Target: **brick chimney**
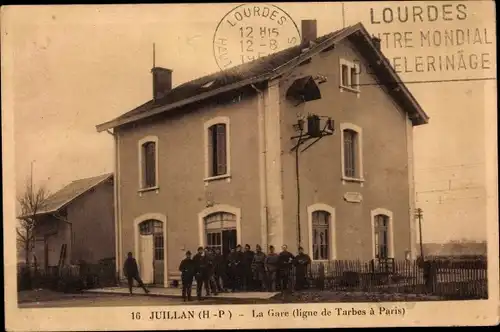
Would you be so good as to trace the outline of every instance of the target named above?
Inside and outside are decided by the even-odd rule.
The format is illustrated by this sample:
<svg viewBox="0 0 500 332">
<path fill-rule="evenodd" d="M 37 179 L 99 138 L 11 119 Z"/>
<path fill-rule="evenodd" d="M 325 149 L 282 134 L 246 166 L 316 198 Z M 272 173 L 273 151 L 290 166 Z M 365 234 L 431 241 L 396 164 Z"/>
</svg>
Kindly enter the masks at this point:
<svg viewBox="0 0 500 332">
<path fill-rule="evenodd" d="M 302 20 L 301 23 L 301 30 L 302 44 L 305 48 L 310 46 L 310 42 L 315 40 L 317 37 L 317 21 L 315 20 Z"/>
<path fill-rule="evenodd" d="M 151 70 L 153 77 L 153 100 L 160 99 L 166 95 L 172 88 L 172 70 L 160 67 L 155 67 Z"/>
<path fill-rule="evenodd" d="M 375 47 L 380 51 L 381 49 L 381 39 L 373 35 L 372 36 L 372 41 Z"/>
</svg>

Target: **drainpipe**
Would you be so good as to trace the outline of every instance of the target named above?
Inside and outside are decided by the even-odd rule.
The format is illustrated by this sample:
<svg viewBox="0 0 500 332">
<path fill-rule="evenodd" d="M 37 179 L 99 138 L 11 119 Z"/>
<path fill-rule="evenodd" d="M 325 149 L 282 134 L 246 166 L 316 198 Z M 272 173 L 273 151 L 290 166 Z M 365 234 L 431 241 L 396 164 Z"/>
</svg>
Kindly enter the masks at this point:
<svg viewBox="0 0 500 332">
<path fill-rule="evenodd" d="M 258 93 L 258 121 L 259 143 L 259 171 L 260 175 L 259 179 L 260 189 L 260 202 L 261 210 L 260 208 L 261 230 L 261 245 L 264 251 L 268 251 L 268 236 L 269 232 L 268 227 L 268 210 L 267 187 L 266 157 L 266 143 L 265 120 L 265 107 L 264 92 L 252 84 L 251 87 Z"/>
<path fill-rule="evenodd" d="M 119 193 L 118 184 L 118 178 L 119 150 L 119 143 L 117 134 L 108 130 L 106 132 L 113 136 L 115 144 L 114 165 L 114 172 L 113 176 L 114 188 L 114 211 L 115 245 L 115 270 L 119 281 L 121 276 L 122 257 L 120 252 L 121 244 L 121 232 L 119 220 L 120 220 L 118 204 L 119 200 L 118 197 Z"/>
</svg>

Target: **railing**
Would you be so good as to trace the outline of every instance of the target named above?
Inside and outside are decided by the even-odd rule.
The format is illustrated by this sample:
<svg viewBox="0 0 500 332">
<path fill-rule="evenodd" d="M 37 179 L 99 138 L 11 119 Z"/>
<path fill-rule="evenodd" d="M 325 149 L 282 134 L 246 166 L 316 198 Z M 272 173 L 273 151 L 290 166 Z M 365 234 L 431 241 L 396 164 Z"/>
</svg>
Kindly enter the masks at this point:
<svg viewBox="0 0 500 332">
<path fill-rule="evenodd" d="M 482 299 L 488 297 L 487 286 L 487 270 L 485 261 L 465 261 L 455 262 L 434 260 L 425 262 L 419 261 L 398 261 L 392 260 L 388 263 L 384 262 L 371 261 L 363 262 L 359 260 L 337 260 L 317 263 L 313 262 L 307 274 L 309 288 L 319 290 L 342 291 L 353 291 L 376 292 L 430 294 L 439 296 L 449 299 Z M 295 287 L 295 270 L 292 269 L 292 287 Z"/>
</svg>

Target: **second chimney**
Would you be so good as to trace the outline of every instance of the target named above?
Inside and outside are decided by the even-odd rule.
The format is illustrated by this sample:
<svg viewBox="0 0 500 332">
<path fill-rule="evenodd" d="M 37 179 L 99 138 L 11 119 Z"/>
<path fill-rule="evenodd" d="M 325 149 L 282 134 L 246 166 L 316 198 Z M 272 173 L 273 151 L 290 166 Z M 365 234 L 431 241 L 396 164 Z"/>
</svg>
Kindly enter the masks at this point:
<svg viewBox="0 0 500 332">
<path fill-rule="evenodd" d="M 302 20 L 301 23 L 301 31 L 302 43 L 305 47 L 309 47 L 311 41 L 314 41 L 317 37 L 317 21 L 315 20 Z"/>
<path fill-rule="evenodd" d="M 381 39 L 373 35 L 372 37 L 372 41 L 375 47 L 380 51 L 381 49 Z"/>
<path fill-rule="evenodd" d="M 172 88 L 172 70 L 160 67 L 155 67 L 151 70 L 153 77 L 153 100 L 160 99 L 166 95 Z"/>
</svg>

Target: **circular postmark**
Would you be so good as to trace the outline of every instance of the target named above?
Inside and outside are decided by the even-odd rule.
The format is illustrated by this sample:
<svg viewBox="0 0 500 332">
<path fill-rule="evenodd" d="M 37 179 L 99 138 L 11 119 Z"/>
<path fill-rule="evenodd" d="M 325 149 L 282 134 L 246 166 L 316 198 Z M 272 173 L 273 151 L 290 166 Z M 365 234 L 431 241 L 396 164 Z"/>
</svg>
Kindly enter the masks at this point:
<svg viewBox="0 0 500 332">
<path fill-rule="evenodd" d="M 282 9 L 274 5 L 257 3 L 258 4 L 246 4 L 240 5 L 234 8 L 223 17 L 217 26 L 213 40 L 213 49 L 215 61 L 221 70 L 222 70 L 254 60 L 299 44 L 301 39 L 299 29 L 297 25 L 290 16 Z"/>
</svg>

